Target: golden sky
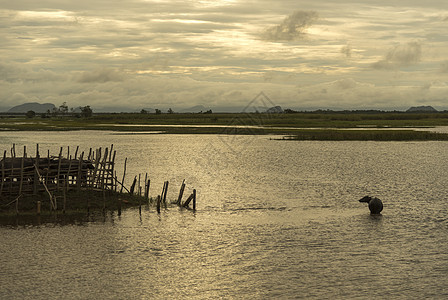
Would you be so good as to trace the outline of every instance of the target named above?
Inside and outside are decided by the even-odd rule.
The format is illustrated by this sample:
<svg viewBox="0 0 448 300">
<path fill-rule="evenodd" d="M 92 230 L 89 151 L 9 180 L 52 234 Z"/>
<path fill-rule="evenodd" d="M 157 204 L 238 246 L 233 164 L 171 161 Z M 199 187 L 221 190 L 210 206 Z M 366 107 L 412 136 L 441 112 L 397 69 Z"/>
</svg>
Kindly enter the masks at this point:
<svg viewBox="0 0 448 300">
<path fill-rule="evenodd" d="M 326 108 L 341 109 L 402 109 L 417 105 L 431 105 L 439 109 L 448 109 L 448 6 L 445 1 L 385 1 L 381 0 L 347 1 L 241 1 L 237 0 L 215 1 L 106 0 L 14 0 L 0 0 L 0 109 L 27 102 L 52 103 L 58 105 L 65 101 L 71 107 L 89 105 L 98 110 L 118 109 L 165 108 L 172 107 L 178 109 L 199 105 L 215 108 L 243 107 L 262 91 L 275 103 L 285 108 L 304 109 Z"/>
</svg>

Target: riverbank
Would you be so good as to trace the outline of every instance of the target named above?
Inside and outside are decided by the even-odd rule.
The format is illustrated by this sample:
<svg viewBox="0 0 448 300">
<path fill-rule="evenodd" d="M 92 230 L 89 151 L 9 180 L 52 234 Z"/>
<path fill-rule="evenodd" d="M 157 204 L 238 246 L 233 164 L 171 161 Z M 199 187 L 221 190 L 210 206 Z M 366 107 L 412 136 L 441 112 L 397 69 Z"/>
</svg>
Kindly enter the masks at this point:
<svg viewBox="0 0 448 300">
<path fill-rule="evenodd" d="M 328 130 L 303 130 L 292 135 L 283 137 L 281 140 L 294 140 L 298 141 L 309 140 L 332 141 L 444 141 L 448 140 L 448 134 L 424 131 L 406 130 L 338 130 L 330 129 Z"/>
<path fill-rule="evenodd" d="M 70 116 L 57 116 L 49 118 L 0 117 L 0 130 L 9 131 L 64 131 L 87 130 L 100 130 L 141 134 L 216 134 L 227 135 L 231 134 L 246 135 L 270 135 L 295 136 L 299 139 L 329 140 L 353 139 L 354 134 L 362 140 L 447 140 L 447 134 L 429 134 L 415 133 L 409 128 L 429 128 L 437 126 L 448 126 L 448 113 L 401 113 L 397 112 L 371 113 L 339 113 L 311 112 L 309 113 L 277 114 L 253 113 L 183 114 L 152 114 L 132 113 L 98 114 L 88 118 L 78 118 Z M 359 128 L 378 129 L 377 131 L 368 133 L 360 131 L 356 133 L 335 133 L 337 129 L 361 129 Z M 393 134 L 387 129 L 398 129 Z M 318 128 L 318 133 L 311 132 Z"/>
</svg>

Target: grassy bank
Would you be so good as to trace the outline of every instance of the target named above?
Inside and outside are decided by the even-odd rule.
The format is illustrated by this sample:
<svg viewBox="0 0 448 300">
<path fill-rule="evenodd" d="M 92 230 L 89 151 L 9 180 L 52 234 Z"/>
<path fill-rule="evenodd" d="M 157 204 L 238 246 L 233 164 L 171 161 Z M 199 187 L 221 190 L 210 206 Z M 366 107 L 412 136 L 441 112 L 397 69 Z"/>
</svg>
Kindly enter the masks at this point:
<svg viewBox="0 0 448 300">
<path fill-rule="evenodd" d="M 356 140 L 447 140 L 443 134 L 414 133 L 410 130 L 404 130 L 408 127 L 423 127 L 448 126 L 448 112 L 432 113 L 409 113 L 389 112 L 377 113 L 311 112 L 309 113 L 274 114 L 256 113 L 250 113 L 176 114 L 153 114 L 131 113 L 97 114 L 89 118 L 79 118 L 67 116 L 57 116 L 51 118 L 0 117 L 0 130 L 42 131 L 81 130 L 104 130 L 127 133 L 135 133 L 156 132 L 170 134 L 235 134 L 256 135 L 269 134 L 291 136 L 296 136 L 296 139 L 312 139 L 339 140 L 343 139 Z M 402 131 L 393 133 L 385 131 L 369 132 L 344 132 L 336 133 L 330 130 L 320 130 L 315 133 L 303 129 L 320 128 L 324 129 L 353 128 L 360 127 L 385 128 L 403 128 Z"/>
<path fill-rule="evenodd" d="M 437 140 L 444 141 L 448 140 L 448 134 L 436 133 L 420 131 L 404 130 L 303 130 L 293 135 L 287 136 L 282 139 L 287 140 L 308 140 L 331 141 L 420 141 Z"/>
</svg>

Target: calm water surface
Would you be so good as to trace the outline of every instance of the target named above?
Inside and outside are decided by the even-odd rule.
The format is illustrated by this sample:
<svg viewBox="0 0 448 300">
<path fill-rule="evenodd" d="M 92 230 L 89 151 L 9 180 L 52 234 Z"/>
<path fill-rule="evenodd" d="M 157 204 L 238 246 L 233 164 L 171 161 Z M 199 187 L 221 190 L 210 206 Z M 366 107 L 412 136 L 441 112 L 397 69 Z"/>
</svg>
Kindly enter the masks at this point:
<svg viewBox="0 0 448 300">
<path fill-rule="evenodd" d="M 9 221 L 0 227 L 0 299 L 165 299 L 186 298 L 201 299 L 230 298 L 247 299 L 346 298 L 419 299 L 426 298 L 443 299 L 448 297 L 448 210 L 447 205 L 448 191 L 447 142 L 316 142 L 276 141 L 264 136 L 129 134 L 81 131 L 77 132 L 0 132 L 0 150 L 9 150 L 13 142 L 20 150 L 25 144 L 32 153 L 39 142 L 42 153 L 48 149 L 56 155 L 60 146 L 80 147 L 87 152 L 90 147 L 105 147 L 113 143 L 117 152 L 118 170 L 127 156 L 129 176 L 149 172 L 152 182 L 152 196 L 159 194 L 166 179 L 170 181 L 169 198 L 175 199 L 182 181 L 186 179 L 188 194 L 195 187 L 198 191 L 198 209 L 196 213 L 172 207 L 158 215 L 153 209 L 145 208 L 141 217 L 136 209 L 126 210 L 120 218 L 114 213 L 96 216 L 82 216 L 72 220 L 58 218 Z M 381 217 L 370 217 L 367 206 L 357 201 L 366 194 L 375 195 L 384 201 L 384 211 Z"/>
</svg>

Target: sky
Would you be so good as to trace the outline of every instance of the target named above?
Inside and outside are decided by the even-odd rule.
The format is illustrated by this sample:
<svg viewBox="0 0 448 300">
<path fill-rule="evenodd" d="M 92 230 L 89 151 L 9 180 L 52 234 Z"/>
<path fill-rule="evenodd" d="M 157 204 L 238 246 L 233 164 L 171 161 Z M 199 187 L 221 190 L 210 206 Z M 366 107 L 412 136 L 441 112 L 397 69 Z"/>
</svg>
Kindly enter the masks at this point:
<svg viewBox="0 0 448 300">
<path fill-rule="evenodd" d="M 430 105 L 438 109 L 448 109 L 448 5 L 445 0 L 363 0 L 359 1 L 301 0 L 267 0 L 251 1 L 229 0 L 166 1 L 160 0 L 0 0 L 0 107 L 7 108 L 27 102 L 52 103 L 59 105 L 66 102 L 69 107 L 90 105 L 95 110 L 158 108 L 180 109 L 198 105 L 209 107 L 244 107 L 262 91 L 274 105 L 297 109 L 405 109 L 411 106 Z"/>
</svg>

